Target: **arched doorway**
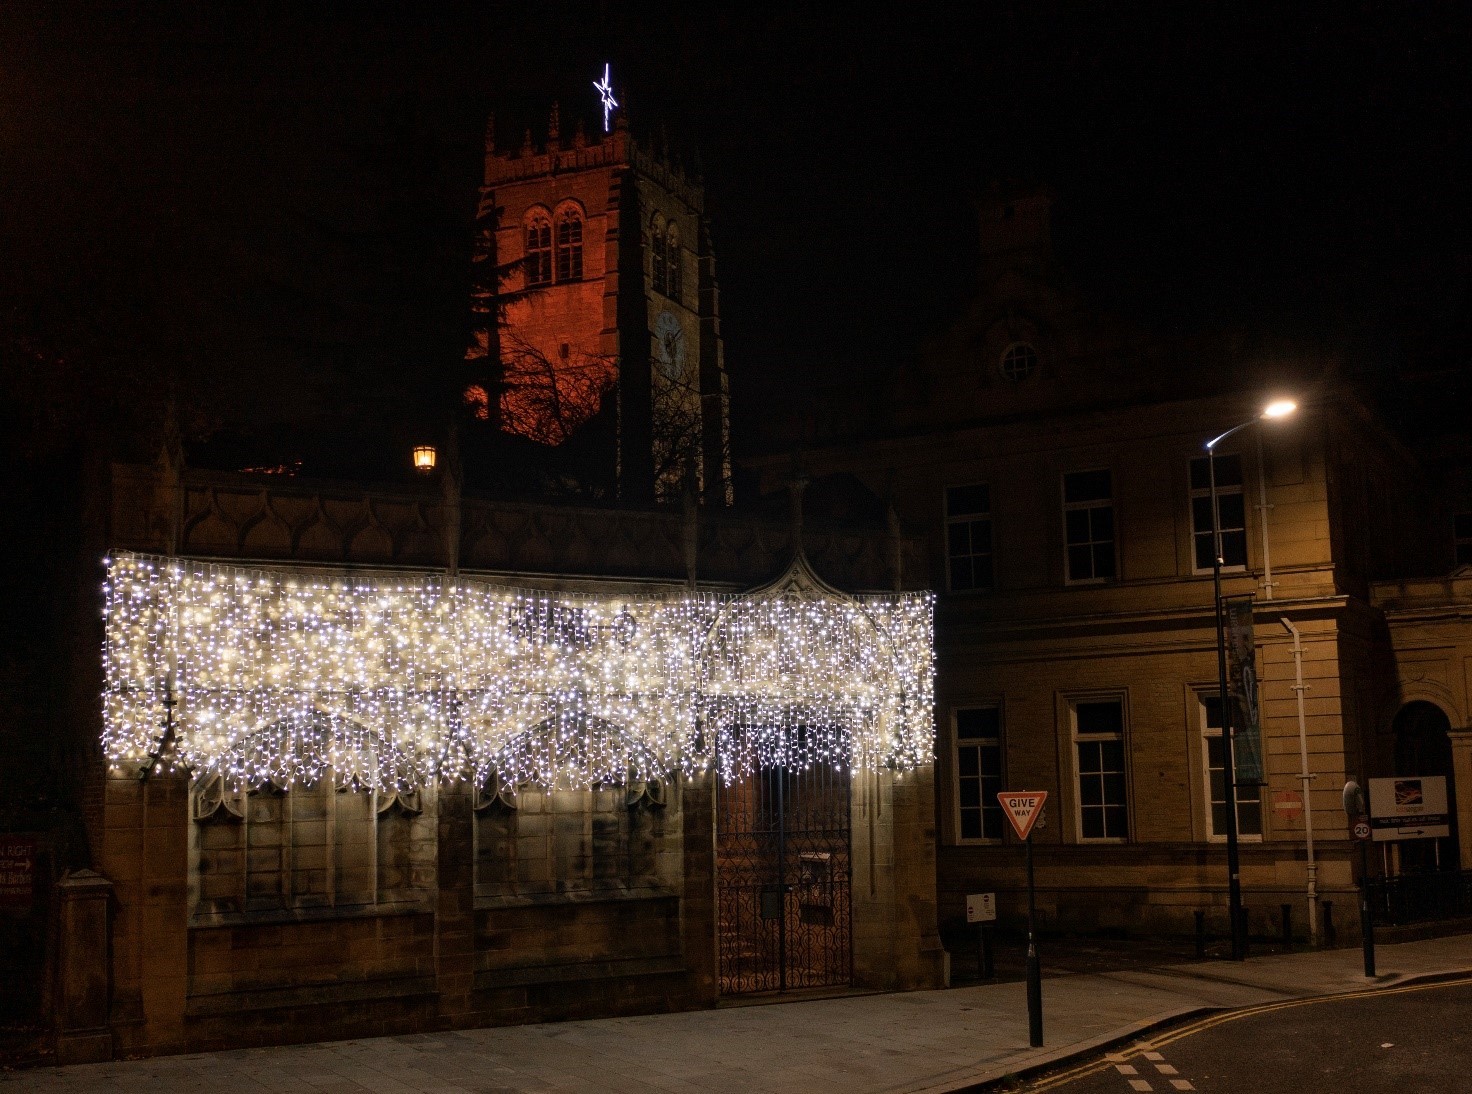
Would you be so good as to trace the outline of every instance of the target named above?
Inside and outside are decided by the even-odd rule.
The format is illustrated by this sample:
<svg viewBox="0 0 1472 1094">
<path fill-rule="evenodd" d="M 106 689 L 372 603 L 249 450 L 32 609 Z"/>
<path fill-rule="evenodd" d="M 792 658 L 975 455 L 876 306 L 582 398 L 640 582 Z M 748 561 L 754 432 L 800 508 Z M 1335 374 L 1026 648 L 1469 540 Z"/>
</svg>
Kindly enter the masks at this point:
<svg viewBox="0 0 1472 1094">
<path fill-rule="evenodd" d="M 1457 869 L 1459 862 L 1459 836 L 1457 824 L 1456 787 L 1454 782 L 1449 717 L 1437 705 L 1426 701 L 1414 701 L 1402 706 L 1391 723 L 1394 734 L 1394 774 L 1398 776 L 1444 776 L 1447 782 L 1448 808 L 1451 820 L 1451 836 L 1443 839 L 1408 840 L 1400 844 L 1400 871 L 1405 874 L 1430 872 L 1438 869 Z"/>
</svg>

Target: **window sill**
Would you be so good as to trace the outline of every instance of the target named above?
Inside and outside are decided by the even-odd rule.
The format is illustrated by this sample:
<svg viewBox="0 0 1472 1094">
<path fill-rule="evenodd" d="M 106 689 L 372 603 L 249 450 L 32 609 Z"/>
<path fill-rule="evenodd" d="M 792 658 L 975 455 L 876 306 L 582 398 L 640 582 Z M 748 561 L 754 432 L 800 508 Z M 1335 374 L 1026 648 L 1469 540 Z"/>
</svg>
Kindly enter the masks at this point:
<svg viewBox="0 0 1472 1094">
<path fill-rule="evenodd" d="M 196 911 L 189 917 L 189 929 L 203 928 L 271 925 L 351 919 L 391 917 L 431 913 L 433 909 L 432 897 L 427 893 L 422 899 L 357 905 L 329 906 L 324 905 L 296 908 L 274 908 L 245 911 Z"/>
<path fill-rule="evenodd" d="M 656 886 L 579 890 L 557 893 L 507 894 L 477 894 L 474 905 L 476 910 L 579 904 L 615 903 L 671 899 L 680 896 L 675 890 Z"/>
</svg>

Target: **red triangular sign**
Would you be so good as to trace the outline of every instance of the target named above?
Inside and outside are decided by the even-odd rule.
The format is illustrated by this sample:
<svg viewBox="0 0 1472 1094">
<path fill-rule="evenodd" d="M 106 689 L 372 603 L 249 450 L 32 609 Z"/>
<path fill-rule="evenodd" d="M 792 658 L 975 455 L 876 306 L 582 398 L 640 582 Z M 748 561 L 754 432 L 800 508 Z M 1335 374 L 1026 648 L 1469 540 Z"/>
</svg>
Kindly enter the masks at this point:
<svg viewBox="0 0 1472 1094">
<path fill-rule="evenodd" d="M 1046 791 L 999 792 L 997 797 L 1019 839 L 1026 840 L 1040 814 L 1048 795 Z"/>
</svg>

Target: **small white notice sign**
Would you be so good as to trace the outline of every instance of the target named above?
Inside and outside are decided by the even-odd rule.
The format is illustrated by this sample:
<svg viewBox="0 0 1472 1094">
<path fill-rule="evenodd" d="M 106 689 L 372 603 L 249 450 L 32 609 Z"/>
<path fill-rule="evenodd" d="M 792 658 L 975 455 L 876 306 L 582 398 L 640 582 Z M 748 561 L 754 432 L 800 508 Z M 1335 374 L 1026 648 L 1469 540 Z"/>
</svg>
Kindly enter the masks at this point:
<svg viewBox="0 0 1472 1094">
<path fill-rule="evenodd" d="M 967 923 L 991 922 L 996 920 L 995 893 L 982 893 L 980 894 L 971 894 L 966 897 Z"/>
</svg>

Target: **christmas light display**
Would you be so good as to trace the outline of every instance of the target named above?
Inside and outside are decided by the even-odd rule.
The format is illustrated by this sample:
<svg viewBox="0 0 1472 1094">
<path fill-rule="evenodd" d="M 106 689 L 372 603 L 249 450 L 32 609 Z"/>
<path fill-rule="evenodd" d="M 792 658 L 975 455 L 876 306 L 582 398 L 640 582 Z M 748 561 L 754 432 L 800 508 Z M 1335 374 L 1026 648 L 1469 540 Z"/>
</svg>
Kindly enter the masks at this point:
<svg viewBox="0 0 1472 1094">
<path fill-rule="evenodd" d="M 929 761 L 932 747 L 933 604 L 928 593 L 849 598 L 812 581 L 790 581 L 757 594 L 582 595 L 528 591 L 441 575 L 296 572 L 126 554 L 107 561 L 103 746 L 115 769 L 173 768 L 222 777 L 231 787 L 314 783 L 330 771 L 337 783 L 404 792 L 438 780 L 571 789 L 655 779 L 716 769 L 727 782 L 765 764 L 802 768 L 818 760 L 857 768 L 906 770 Z"/>
</svg>

